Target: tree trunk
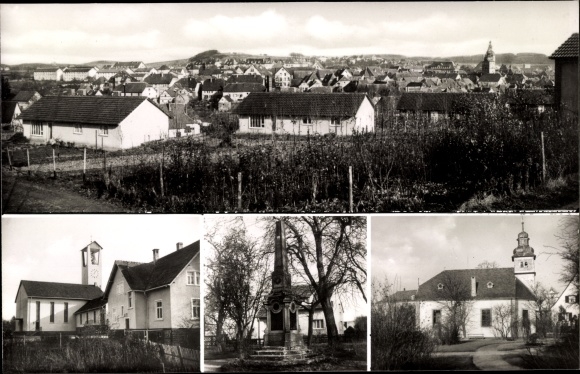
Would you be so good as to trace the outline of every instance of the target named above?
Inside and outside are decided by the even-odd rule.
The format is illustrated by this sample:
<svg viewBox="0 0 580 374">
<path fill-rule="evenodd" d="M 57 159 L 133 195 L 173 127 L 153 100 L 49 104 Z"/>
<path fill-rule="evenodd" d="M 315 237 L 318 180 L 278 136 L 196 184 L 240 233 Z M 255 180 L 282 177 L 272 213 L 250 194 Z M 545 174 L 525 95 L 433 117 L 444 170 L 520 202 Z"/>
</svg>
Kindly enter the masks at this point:
<svg viewBox="0 0 580 374">
<path fill-rule="evenodd" d="M 307 345 L 310 349 L 312 342 L 313 332 L 313 328 L 312 323 L 313 325 L 314 306 L 313 306 L 307 311 L 309 311 L 308 320 L 308 334 Z"/>
<path fill-rule="evenodd" d="M 321 300 L 321 304 L 327 327 L 327 332 L 328 342 L 329 346 L 335 346 L 338 341 L 338 331 L 335 320 L 334 316 L 333 309 L 329 296 Z"/>
<path fill-rule="evenodd" d="M 223 337 L 223 325 L 225 318 L 225 312 L 224 308 L 220 308 L 218 312 L 218 315 L 216 323 L 216 344 L 220 346 L 220 348 L 221 352 L 225 352 L 226 346 L 225 348 L 225 343 Z"/>
</svg>

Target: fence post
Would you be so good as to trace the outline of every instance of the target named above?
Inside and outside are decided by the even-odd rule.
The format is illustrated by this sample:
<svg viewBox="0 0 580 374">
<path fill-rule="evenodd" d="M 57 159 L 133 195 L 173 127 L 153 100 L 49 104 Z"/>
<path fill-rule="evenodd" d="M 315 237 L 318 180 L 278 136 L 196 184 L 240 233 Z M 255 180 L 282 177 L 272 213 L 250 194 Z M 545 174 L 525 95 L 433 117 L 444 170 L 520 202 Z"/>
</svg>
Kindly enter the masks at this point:
<svg viewBox="0 0 580 374">
<path fill-rule="evenodd" d="M 28 169 L 28 173 L 29 177 L 31 175 L 30 164 L 29 150 L 30 149 L 26 148 L 27 160 Z"/>
<path fill-rule="evenodd" d="M 86 147 L 84 147 L 83 152 L 84 153 L 83 158 L 83 183 L 86 183 Z"/>
<path fill-rule="evenodd" d="M 52 151 L 53 157 L 53 170 L 54 178 L 56 178 L 57 177 L 56 168 L 55 151 L 53 147 Z"/>
<path fill-rule="evenodd" d="M 183 358 L 180 345 L 177 345 L 178 357 L 180 361 L 181 368 L 185 373 L 185 367 Z"/>
<path fill-rule="evenodd" d="M 96 129 L 95 132 L 95 153 L 98 149 L 98 133 Z"/>
<path fill-rule="evenodd" d="M 242 211 L 242 173 L 240 172 L 238 172 L 238 210 Z"/>
<path fill-rule="evenodd" d="M 542 130 L 541 134 L 541 138 L 542 156 L 542 182 L 545 183 L 546 173 L 545 153 L 544 142 L 544 134 Z"/>
<path fill-rule="evenodd" d="M 349 166 L 349 212 L 352 213 L 353 213 L 353 171 L 352 166 Z"/>
<path fill-rule="evenodd" d="M 7 146 L 6 150 L 9 166 L 9 170 L 12 170 L 12 164 L 10 156 L 10 151 L 8 147 Z"/>
</svg>

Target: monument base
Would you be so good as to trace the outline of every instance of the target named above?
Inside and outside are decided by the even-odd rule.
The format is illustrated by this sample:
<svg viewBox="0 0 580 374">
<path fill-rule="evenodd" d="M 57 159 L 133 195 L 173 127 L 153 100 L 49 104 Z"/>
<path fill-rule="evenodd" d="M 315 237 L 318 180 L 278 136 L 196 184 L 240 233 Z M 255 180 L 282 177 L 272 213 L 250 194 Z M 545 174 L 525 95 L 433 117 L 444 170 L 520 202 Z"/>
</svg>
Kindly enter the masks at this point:
<svg viewBox="0 0 580 374">
<path fill-rule="evenodd" d="M 309 351 L 305 346 L 303 341 L 303 337 L 300 332 L 292 330 L 291 332 L 275 331 L 267 332 L 265 336 L 265 344 L 263 348 L 256 351 L 254 355 L 250 355 L 252 360 L 264 361 L 291 362 L 296 363 L 303 362 L 306 358 Z"/>
</svg>

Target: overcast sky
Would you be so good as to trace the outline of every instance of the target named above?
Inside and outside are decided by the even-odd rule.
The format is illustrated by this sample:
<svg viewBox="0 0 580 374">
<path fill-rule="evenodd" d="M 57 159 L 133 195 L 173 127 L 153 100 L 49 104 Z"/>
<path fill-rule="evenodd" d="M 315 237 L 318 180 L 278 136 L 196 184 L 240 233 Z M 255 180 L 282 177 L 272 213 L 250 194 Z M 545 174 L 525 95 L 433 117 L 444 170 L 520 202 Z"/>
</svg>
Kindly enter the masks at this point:
<svg viewBox="0 0 580 374">
<path fill-rule="evenodd" d="M 2 220 L 2 318 L 9 319 L 15 315 L 15 297 L 21 280 L 30 280 L 81 284 L 82 279 L 80 250 L 93 240 L 103 246 L 102 263 L 103 285 L 107 281 L 115 260 L 124 260 L 142 262 L 152 262 L 152 249 L 158 248 L 160 258 L 176 250 L 176 243 L 181 241 L 185 247 L 202 238 L 202 216 L 186 215 L 63 215 L 9 216 L 3 215 Z"/>
<path fill-rule="evenodd" d="M 216 49 L 222 52 L 240 52 L 286 56 L 292 51 L 310 55 L 394 54 L 439 57 L 461 55 L 484 54 L 491 39 L 496 53 L 532 52 L 550 54 L 578 29 L 578 1 L 518 2 L 508 2 L 364 3 L 287 3 L 117 4 L 0 4 L 1 62 L 7 64 L 32 62 L 47 63 L 84 63 L 97 60 L 140 60 L 146 63 L 186 58 L 208 49 Z"/>
<path fill-rule="evenodd" d="M 354 321 L 357 316 L 368 315 L 369 304 L 367 304 L 357 291 L 356 297 L 343 299 L 344 311 L 344 319 L 347 321 Z M 226 231 L 228 227 L 228 223 L 233 219 L 234 215 L 205 215 L 204 219 L 207 232 L 214 232 L 211 228 L 219 225 L 219 230 L 213 239 L 219 242 Z M 259 220 L 260 215 L 242 215 L 248 235 L 258 241 L 262 239 L 265 231 L 265 223 Z M 213 249 L 209 244 L 204 247 L 204 256 L 209 256 Z M 294 284 L 304 283 L 293 277 L 292 282 Z M 370 293 L 366 284 L 367 290 L 367 298 Z M 271 272 L 274 268 L 265 271 Z M 310 271 L 316 271 L 314 268 Z"/>
<path fill-rule="evenodd" d="M 514 267 L 511 257 L 517 245 L 517 236 L 521 231 L 521 215 L 433 215 L 427 216 L 407 215 L 371 217 L 371 270 L 373 279 L 387 280 L 392 284 L 397 283 L 397 289 L 417 289 L 417 279 L 423 283 L 444 270 L 474 268 L 484 261 L 497 262 L 500 267 Z M 536 214 L 524 216 L 525 231 L 529 234 L 531 247 L 536 251 L 536 279 L 547 288 L 553 287 L 558 292 L 562 291 L 566 285 L 557 282 L 562 264 L 558 256 L 549 256 L 550 246 L 558 247 L 558 242 L 554 235 L 559 233 L 558 223 L 562 215 Z"/>
</svg>

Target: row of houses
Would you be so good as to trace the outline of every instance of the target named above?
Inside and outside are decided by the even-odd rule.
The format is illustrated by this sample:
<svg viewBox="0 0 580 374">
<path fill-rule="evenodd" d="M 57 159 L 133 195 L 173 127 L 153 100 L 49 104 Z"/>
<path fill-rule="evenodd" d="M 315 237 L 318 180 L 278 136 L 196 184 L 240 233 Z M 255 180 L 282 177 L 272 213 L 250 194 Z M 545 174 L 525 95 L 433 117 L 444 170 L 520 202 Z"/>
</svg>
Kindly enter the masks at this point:
<svg viewBox="0 0 580 374">
<path fill-rule="evenodd" d="M 15 301 L 16 305 L 16 332 L 41 334 L 58 332 L 65 333 L 76 333 L 89 326 L 99 326 L 106 325 L 113 330 L 143 330 L 174 331 L 185 328 L 199 328 L 200 314 L 200 241 L 185 246 L 181 243 L 176 243 L 176 250 L 159 258 L 159 249 L 153 249 L 152 262 L 143 263 L 120 260 L 115 261 L 107 279 L 103 277 L 102 269 L 104 248 L 95 241 L 81 248 L 82 279 L 80 284 L 25 280 L 20 281 Z"/>
</svg>

